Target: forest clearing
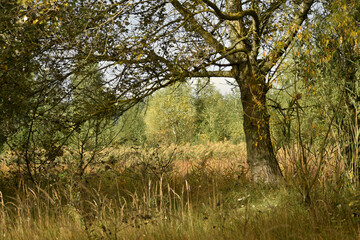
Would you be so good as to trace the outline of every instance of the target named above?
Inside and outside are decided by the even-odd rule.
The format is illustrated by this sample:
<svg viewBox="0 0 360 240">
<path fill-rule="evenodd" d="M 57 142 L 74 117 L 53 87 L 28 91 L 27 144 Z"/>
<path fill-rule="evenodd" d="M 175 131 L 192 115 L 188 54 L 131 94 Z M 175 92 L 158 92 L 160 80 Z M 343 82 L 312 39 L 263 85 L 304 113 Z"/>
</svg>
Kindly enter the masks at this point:
<svg viewBox="0 0 360 240">
<path fill-rule="evenodd" d="M 60 0 L 1 0 L 0 5 L 0 239 L 235 239 L 360 239 L 360 4 L 357 0 Z M 218 89 L 220 82 L 228 84 L 227 92 Z"/>
<path fill-rule="evenodd" d="M 305 203 L 303 195 L 306 189 L 300 189 L 310 180 L 295 175 L 293 163 L 280 156 L 279 159 L 286 181 L 274 187 L 266 184 L 254 184 L 251 180 L 245 160 L 244 145 L 236 145 L 229 143 L 212 143 L 207 145 L 187 146 L 172 146 L 150 150 L 125 148 L 106 150 L 104 162 L 85 173 L 81 180 L 72 171 L 70 165 L 53 175 L 58 177 L 60 171 L 63 176 L 52 179 L 50 173 L 37 185 L 26 184 L 21 177 L 10 174 L 9 169 L 2 165 L 0 210 L 1 222 L 1 239 L 198 239 L 355 239 L 359 236 L 360 206 L 357 190 L 349 187 L 343 172 L 335 172 L 331 162 L 323 171 L 323 175 L 317 179 L 315 185 L 311 190 L 311 203 Z"/>
</svg>

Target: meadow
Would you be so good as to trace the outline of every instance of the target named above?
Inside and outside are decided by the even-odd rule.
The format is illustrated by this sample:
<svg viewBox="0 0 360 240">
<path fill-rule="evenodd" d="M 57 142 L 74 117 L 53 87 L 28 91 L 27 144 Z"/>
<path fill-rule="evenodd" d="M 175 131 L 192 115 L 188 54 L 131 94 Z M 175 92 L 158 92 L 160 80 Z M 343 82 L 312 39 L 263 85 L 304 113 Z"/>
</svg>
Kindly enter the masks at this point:
<svg viewBox="0 0 360 240">
<path fill-rule="evenodd" d="M 304 186 L 308 186 L 307 181 L 312 182 L 316 168 L 316 160 L 308 172 L 300 175 L 296 159 L 291 159 L 291 155 L 279 151 L 278 156 L 284 175 L 285 180 L 273 186 L 263 183 L 255 183 L 251 181 L 246 159 L 245 145 L 222 142 L 196 145 L 164 146 L 155 148 L 109 147 L 99 154 L 97 162 L 92 164 L 80 177 L 73 165 L 71 151 L 66 152 L 59 161 L 59 165 L 47 172 L 36 186 L 9 163 L 1 165 L 0 190 L 0 239 L 135 239 L 356 239 L 360 237 L 360 200 L 358 190 L 351 184 L 347 184 L 346 170 L 340 166 L 332 165 L 329 158 L 309 192 L 310 202 L 304 200 Z M 3 154 L 3 161 L 10 154 Z M 295 149 L 292 156 L 297 158 Z"/>
<path fill-rule="evenodd" d="M 360 239 L 360 0 L 305 1 L 195 0 L 146 1 L 134 0 L 109 1 L 49 0 L 7 0 L 0 3 L 0 240 L 109 239 L 187 239 L 191 240 L 234 239 Z M 225 93 L 214 85 L 221 78 L 231 90 Z"/>
</svg>

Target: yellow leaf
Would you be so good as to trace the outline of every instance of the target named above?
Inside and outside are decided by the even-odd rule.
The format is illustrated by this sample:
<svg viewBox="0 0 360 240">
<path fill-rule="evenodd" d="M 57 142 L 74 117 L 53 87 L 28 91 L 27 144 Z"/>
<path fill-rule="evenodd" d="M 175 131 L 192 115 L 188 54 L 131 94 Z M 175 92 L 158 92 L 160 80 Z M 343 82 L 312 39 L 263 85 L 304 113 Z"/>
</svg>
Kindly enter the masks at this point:
<svg viewBox="0 0 360 240">
<path fill-rule="evenodd" d="M 33 24 L 35 24 L 40 20 L 37 19 L 36 18 L 33 22 Z"/>
</svg>

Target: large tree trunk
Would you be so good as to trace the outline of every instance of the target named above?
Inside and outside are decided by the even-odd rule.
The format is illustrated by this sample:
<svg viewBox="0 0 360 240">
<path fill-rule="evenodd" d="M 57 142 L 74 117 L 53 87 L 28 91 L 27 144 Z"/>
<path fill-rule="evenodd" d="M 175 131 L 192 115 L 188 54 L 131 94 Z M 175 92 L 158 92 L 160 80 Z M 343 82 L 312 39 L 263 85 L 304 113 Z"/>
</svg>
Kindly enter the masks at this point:
<svg viewBox="0 0 360 240">
<path fill-rule="evenodd" d="M 259 40 L 256 34 L 253 35 L 253 45 L 249 45 L 246 41 L 239 40 L 248 33 L 243 20 L 229 22 L 229 30 L 231 43 L 233 48 L 239 51 L 235 56 L 237 60 L 235 65 L 232 70 L 241 92 L 241 98 L 243 107 L 244 119 L 244 127 L 247 150 L 247 159 L 252 175 L 254 181 L 261 181 L 270 183 L 274 183 L 282 176 L 281 171 L 274 153 L 270 135 L 269 117 L 266 104 L 266 87 L 264 75 L 259 71 L 257 57 L 259 48 L 254 46 L 259 44 Z M 227 13 L 237 13 L 242 11 L 242 1 L 232 0 L 226 0 Z"/>
<path fill-rule="evenodd" d="M 282 43 L 279 44 L 280 48 L 275 44 L 265 58 L 259 57 L 259 52 L 261 48 L 261 42 L 265 36 L 262 27 L 266 27 L 269 23 L 266 19 L 270 19 L 268 14 L 275 14 L 282 2 L 272 1 L 269 9 L 264 12 L 261 9 L 260 2 L 252 1 L 251 9 L 247 9 L 247 4 L 251 1 L 233 0 L 225 0 L 227 17 L 225 16 L 213 5 L 204 0 L 221 17 L 227 20 L 227 27 L 232 50 L 236 50 L 228 60 L 232 66 L 232 75 L 236 80 L 240 88 L 244 114 L 244 127 L 247 149 L 247 160 L 251 170 L 254 181 L 275 182 L 283 176 L 273 150 L 270 133 L 269 117 L 266 104 L 266 99 L 267 85 L 265 81 L 265 77 L 285 52 L 290 45 L 299 30 L 302 23 L 305 19 L 314 1 L 315 0 L 304 0 L 298 7 L 297 12 L 288 26 L 288 31 L 284 34 Z M 212 40 L 208 42 L 213 42 L 211 37 L 205 36 Z M 241 15 L 249 17 L 236 17 Z"/>
<path fill-rule="evenodd" d="M 278 162 L 275 156 L 270 134 L 269 115 L 267 110 L 266 101 L 266 86 L 262 77 L 256 75 L 249 65 L 247 67 L 242 69 L 237 80 L 241 91 L 241 97 L 244 115 L 244 127 L 247 151 L 247 159 L 252 175 L 254 181 L 260 181 L 270 183 L 276 183 L 282 175 Z"/>
</svg>

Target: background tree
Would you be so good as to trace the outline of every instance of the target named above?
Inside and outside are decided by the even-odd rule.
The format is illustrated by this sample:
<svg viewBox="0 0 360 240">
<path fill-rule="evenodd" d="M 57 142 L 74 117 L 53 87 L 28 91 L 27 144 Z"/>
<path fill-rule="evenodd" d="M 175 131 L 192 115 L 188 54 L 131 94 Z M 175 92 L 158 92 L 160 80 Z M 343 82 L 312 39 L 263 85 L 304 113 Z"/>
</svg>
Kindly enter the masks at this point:
<svg viewBox="0 0 360 240">
<path fill-rule="evenodd" d="M 112 131 L 114 135 L 114 140 L 112 144 L 113 146 L 125 144 L 132 145 L 142 145 L 146 143 L 146 137 L 145 130 L 146 126 L 144 118 L 147 109 L 147 105 L 144 101 L 144 103 L 140 103 L 135 106 L 129 110 L 119 117 L 114 117 L 116 118 L 113 128 L 112 126 Z"/>
<path fill-rule="evenodd" d="M 195 89 L 194 102 L 196 109 L 196 114 L 199 138 L 200 141 L 211 141 L 213 142 L 230 140 L 237 143 L 244 139 L 242 128 L 242 123 L 241 104 L 238 91 L 236 91 L 223 95 L 217 90 L 213 84 L 207 81 L 198 80 Z"/>
<path fill-rule="evenodd" d="M 238 89 L 234 89 L 231 93 L 229 93 L 224 96 L 225 104 L 224 109 L 222 110 L 226 110 L 225 116 L 227 116 L 228 120 L 227 133 L 230 137 L 229 140 L 234 143 L 240 143 L 245 141 L 245 136 L 243 126 L 243 119 L 242 108 L 240 92 Z"/>
<path fill-rule="evenodd" d="M 152 143 L 159 143 L 166 144 L 170 143 L 181 144 L 192 141 L 196 131 L 195 118 L 196 111 L 194 106 L 192 103 L 191 89 L 189 85 L 185 84 L 177 84 L 172 87 L 160 91 L 153 96 L 150 100 L 149 106 L 146 112 L 145 118 L 147 142 Z"/>
<path fill-rule="evenodd" d="M 79 177 L 83 175 L 87 167 L 98 161 L 98 153 L 110 144 L 114 137 L 110 130 L 113 120 L 110 116 L 102 114 L 102 106 L 113 99 L 113 94 L 107 90 L 104 81 L 104 77 L 99 71 L 99 66 L 95 64 L 83 68 L 71 77 L 72 92 L 69 101 L 70 107 L 68 111 L 71 113 L 72 120 L 76 123 L 75 130 L 71 135 L 67 144 L 73 152 L 73 156 L 78 160 L 75 162 Z M 96 113 L 96 111 L 100 111 L 101 113 Z"/>
</svg>

